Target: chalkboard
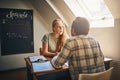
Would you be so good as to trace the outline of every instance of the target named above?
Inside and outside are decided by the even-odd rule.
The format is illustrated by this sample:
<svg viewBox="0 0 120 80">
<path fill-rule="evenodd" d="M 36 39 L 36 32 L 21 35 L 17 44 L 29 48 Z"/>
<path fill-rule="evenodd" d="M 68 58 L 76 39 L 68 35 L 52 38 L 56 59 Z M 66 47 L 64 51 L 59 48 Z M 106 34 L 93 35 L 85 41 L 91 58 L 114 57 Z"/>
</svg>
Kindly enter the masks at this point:
<svg viewBox="0 0 120 80">
<path fill-rule="evenodd" d="M 1 55 L 6 55 L 17 54 L 32 53 L 34 52 L 34 46 L 33 31 L 33 10 L 23 9 L 18 9 L 0 8 L 0 43 L 1 47 L 0 45 L 1 50 L 0 51 L 1 51 Z"/>
</svg>

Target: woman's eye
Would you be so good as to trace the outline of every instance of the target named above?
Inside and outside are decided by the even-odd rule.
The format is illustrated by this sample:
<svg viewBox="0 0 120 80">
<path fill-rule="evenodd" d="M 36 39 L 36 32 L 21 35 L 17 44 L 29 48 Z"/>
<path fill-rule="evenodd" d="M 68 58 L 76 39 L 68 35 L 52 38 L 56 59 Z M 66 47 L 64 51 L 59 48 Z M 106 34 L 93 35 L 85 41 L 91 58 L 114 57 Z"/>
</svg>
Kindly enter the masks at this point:
<svg viewBox="0 0 120 80">
<path fill-rule="evenodd" d="M 60 26 L 58 27 L 61 29 L 64 27 Z"/>
</svg>

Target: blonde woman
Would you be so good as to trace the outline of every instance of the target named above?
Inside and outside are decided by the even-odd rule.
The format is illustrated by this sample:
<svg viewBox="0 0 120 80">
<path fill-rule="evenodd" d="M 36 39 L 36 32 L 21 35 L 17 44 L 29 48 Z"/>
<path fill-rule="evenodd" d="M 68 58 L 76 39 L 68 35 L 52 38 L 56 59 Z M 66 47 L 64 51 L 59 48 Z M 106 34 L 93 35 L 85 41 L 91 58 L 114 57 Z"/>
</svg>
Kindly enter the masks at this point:
<svg viewBox="0 0 120 80">
<path fill-rule="evenodd" d="M 67 37 L 66 29 L 65 25 L 61 19 L 55 19 L 52 24 L 52 26 L 53 32 L 48 34 L 45 34 L 42 39 L 42 51 L 43 55 L 49 57 L 53 57 L 57 55 L 58 53 L 59 52 L 60 52 L 63 45 Z"/>
</svg>

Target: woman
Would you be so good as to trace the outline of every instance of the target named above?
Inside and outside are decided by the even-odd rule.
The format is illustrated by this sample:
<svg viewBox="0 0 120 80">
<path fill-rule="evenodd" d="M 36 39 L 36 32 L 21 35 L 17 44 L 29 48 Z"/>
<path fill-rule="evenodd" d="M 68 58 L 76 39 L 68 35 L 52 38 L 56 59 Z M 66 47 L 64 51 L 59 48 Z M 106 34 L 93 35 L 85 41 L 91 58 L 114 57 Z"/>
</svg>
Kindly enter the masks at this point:
<svg viewBox="0 0 120 80">
<path fill-rule="evenodd" d="M 60 50 L 61 52 L 61 49 L 67 37 L 65 25 L 62 21 L 63 20 L 57 19 L 55 19 L 52 24 L 52 26 L 53 32 L 48 34 L 45 34 L 42 39 L 42 51 L 43 55 L 49 57 L 53 57 L 57 55 Z"/>
</svg>

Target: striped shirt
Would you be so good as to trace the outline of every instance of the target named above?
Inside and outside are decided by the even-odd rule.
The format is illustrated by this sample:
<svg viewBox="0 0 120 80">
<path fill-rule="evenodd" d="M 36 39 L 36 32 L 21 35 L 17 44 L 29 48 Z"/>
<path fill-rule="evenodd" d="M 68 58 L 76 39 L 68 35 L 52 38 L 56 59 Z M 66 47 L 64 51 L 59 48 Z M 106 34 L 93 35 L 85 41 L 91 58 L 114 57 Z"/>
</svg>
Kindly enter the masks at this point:
<svg viewBox="0 0 120 80">
<path fill-rule="evenodd" d="M 78 75 L 82 73 L 93 73 L 100 72 L 105 70 L 104 59 L 103 53 L 102 52 L 100 48 L 100 46 L 98 42 L 95 38 L 91 36 L 86 36 L 80 35 L 69 39 L 67 39 L 61 51 L 58 56 L 54 57 L 51 62 L 52 62 L 53 66 L 57 68 L 62 67 L 60 66 L 64 65 L 64 63 L 68 62 L 70 75 L 71 75 L 71 79 L 74 80 L 78 80 Z"/>
</svg>

